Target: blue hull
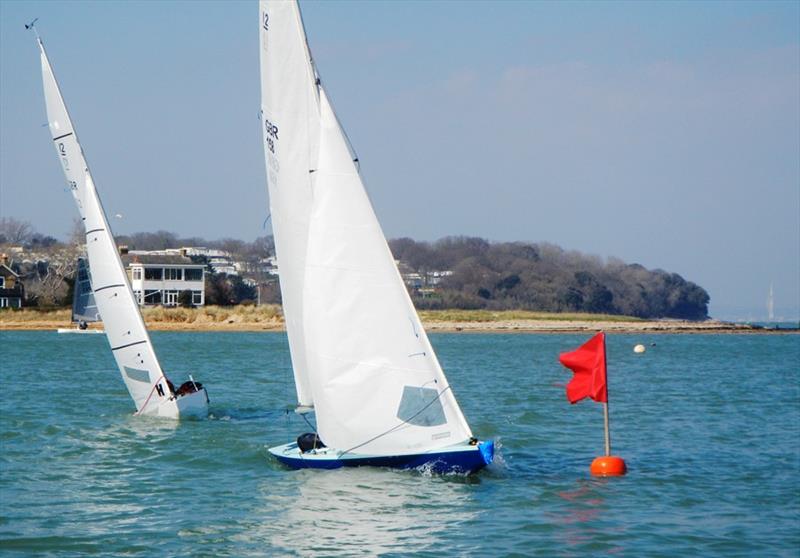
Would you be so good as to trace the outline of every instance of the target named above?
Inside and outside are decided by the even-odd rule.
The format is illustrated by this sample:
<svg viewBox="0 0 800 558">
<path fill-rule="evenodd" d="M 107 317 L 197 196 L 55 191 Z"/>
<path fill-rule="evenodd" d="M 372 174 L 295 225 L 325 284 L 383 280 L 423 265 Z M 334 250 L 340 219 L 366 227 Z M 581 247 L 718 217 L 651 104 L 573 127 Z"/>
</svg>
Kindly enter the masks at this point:
<svg viewBox="0 0 800 558">
<path fill-rule="evenodd" d="M 346 454 L 340 457 L 334 450 L 301 453 L 295 443 L 270 448 L 269 452 L 283 464 L 294 469 L 312 468 L 323 469 L 335 469 L 343 467 L 353 467 L 368 466 L 404 469 L 423 469 L 439 474 L 453 473 L 470 474 L 476 472 L 492 462 L 494 454 L 494 444 L 491 440 L 472 446 L 460 446 L 424 453 L 393 456 L 353 456 Z"/>
</svg>

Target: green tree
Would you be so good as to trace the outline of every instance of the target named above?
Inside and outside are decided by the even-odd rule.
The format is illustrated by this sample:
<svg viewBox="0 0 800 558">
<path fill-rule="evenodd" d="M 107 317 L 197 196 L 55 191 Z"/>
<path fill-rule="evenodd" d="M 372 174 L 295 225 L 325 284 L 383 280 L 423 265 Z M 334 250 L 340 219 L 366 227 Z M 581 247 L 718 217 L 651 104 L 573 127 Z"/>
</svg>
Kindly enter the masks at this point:
<svg viewBox="0 0 800 558">
<path fill-rule="evenodd" d="M 193 307 L 193 303 L 192 299 L 193 299 L 192 291 L 187 289 L 180 292 L 178 296 L 178 303 L 181 307 L 188 308 Z"/>
</svg>

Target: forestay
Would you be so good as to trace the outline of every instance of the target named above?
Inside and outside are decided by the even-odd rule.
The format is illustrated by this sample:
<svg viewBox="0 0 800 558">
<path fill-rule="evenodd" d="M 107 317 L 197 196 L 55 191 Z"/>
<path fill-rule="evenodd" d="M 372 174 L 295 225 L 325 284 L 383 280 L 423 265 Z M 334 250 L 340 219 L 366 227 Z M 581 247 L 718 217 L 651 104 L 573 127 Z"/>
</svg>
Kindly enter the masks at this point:
<svg viewBox="0 0 800 558">
<path fill-rule="evenodd" d="M 114 356 L 125 383 L 136 405 L 137 411 L 146 414 L 157 412 L 159 399 L 169 398 L 171 394 L 156 356 L 123 267 L 117 248 L 81 148 L 44 48 L 42 41 L 38 39 L 40 50 L 48 122 L 53 142 L 85 228 L 87 251 L 95 300 Z"/>
<path fill-rule="evenodd" d="M 318 432 L 326 445 L 347 453 L 389 455 L 423 452 L 466 442 L 472 435 L 438 362 L 403 283 L 363 185 L 343 131 L 306 52 L 305 37 L 296 2 L 261 1 L 262 85 L 271 88 L 265 107 L 265 126 L 273 125 L 276 138 L 265 132 L 272 214 L 276 244 L 284 250 L 278 254 L 284 297 L 289 285 L 295 305 L 284 309 L 294 328 L 302 323 L 302 333 L 296 329 L 292 355 L 296 375 L 307 381 L 315 404 Z M 301 336 L 302 346 L 295 342 Z"/>
<path fill-rule="evenodd" d="M 316 76 L 307 46 L 299 9 L 294 2 L 266 2 L 261 0 L 259 21 L 262 106 L 261 113 L 270 208 L 286 327 L 288 336 L 299 405 L 311 407 L 314 403 L 309 383 L 305 338 L 302 325 L 305 258 L 311 203 L 314 162 L 317 157 L 319 130 L 319 106 L 316 85 Z"/>
</svg>

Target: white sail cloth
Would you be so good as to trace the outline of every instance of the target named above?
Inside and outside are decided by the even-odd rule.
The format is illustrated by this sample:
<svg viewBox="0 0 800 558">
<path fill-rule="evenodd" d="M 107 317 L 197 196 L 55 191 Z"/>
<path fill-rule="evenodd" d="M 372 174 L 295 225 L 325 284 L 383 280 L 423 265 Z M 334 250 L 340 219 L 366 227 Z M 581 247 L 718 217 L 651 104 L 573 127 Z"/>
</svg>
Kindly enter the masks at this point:
<svg viewBox="0 0 800 558">
<path fill-rule="evenodd" d="M 295 3 L 278 2 L 268 8 L 262 2 L 259 20 L 262 106 L 262 123 L 271 219 L 280 278 L 282 301 L 299 405 L 312 407 L 314 403 L 309 382 L 305 340 L 302 321 L 305 257 L 311 200 L 312 169 L 317 157 L 319 130 L 319 115 L 314 73 L 304 36 L 300 13 Z"/>
<path fill-rule="evenodd" d="M 158 413 L 160 404 L 167 401 L 171 395 L 132 292 L 113 237 L 81 148 L 44 48 L 43 43 L 39 40 L 45 99 L 50 132 L 68 184 L 74 197 L 86 231 L 86 241 L 92 287 L 97 307 L 104 324 L 106 335 L 123 379 L 135 403 L 137 411 L 145 414 Z"/>
<path fill-rule="evenodd" d="M 270 171 L 271 147 L 265 132 L 265 144 L 271 196 L 285 186 L 296 203 L 271 201 L 273 224 L 280 218 L 274 232 L 277 245 L 294 248 L 278 254 L 283 296 L 289 288 L 301 303 L 285 308 L 286 318 L 301 324 L 302 358 L 296 362 L 297 344 L 291 348 L 295 374 L 307 382 L 315 406 L 318 431 L 325 444 L 340 451 L 371 455 L 393 455 L 422 452 L 467 441 L 472 435 L 434 353 L 399 274 L 352 157 L 345 137 L 319 79 L 307 53 L 300 66 L 295 54 L 307 51 L 306 41 L 296 2 L 262 0 L 260 8 L 262 94 L 282 89 L 288 74 L 310 77 L 301 83 L 291 82 L 291 88 L 310 87 L 310 91 L 294 90 L 278 99 L 273 92 L 262 104 L 276 120 L 281 150 L 278 180 Z M 288 145 L 285 121 L 278 121 L 277 114 L 297 117 L 290 125 L 301 130 Z M 285 176 L 298 177 L 298 183 L 286 186 Z M 319 138 L 308 146 L 300 138 Z M 300 284 L 284 284 L 302 275 Z M 287 221 L 296 225 L 294 229 L 280 226 Z M 285 267 L 290 266 L 292 275 L 284 276 Z M 291 58 L 295 68 L 285 64 Z"/>
</svg>

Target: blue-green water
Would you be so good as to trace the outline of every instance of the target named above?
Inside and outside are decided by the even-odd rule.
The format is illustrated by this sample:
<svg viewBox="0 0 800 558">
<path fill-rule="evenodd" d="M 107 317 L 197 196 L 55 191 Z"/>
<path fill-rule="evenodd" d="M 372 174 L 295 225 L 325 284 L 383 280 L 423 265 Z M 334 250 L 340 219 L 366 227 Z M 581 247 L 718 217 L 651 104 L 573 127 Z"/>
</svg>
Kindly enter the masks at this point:
<svg viewBox="0 0 800 558">
<path fill-rule="evenodd" d="M 4 555 L 223 556 L 404 556 L 579 556 L 605 554 L 635 556 L 798 556 L 800 549 L 800 335 L 609 335 L 609 374 L 613 451 L 626 459 L 630 472 L 624 478 L 596 479 L 587 474 L 590 461 L 603 450 L 602 407 L 590 401 L 569 405 L 562 389 L 570 374 L 557 363 L 557 353 L 579 346 L 589 335 L 432 335 L 432 340 L 467 419 L 477 435 L 498 440 L 497 464 L 471 478 L 367 468 L 332 471 L 288 471 L 267 456 L 266 447 L 285 442 L 306 429 L 299 418 L 280 411 L 295 400 L 285 335 L 272 333 L 153 333 L 164 368 L 177 380 L 190 371 L 210 389 L 212 419 L 178 423 L 135 417 L 103 336 L 61 336 L 48 332 L 0 332 L 0 549 Z M 649 345 L 644 356 L 631 352 L 635 343 Z"/>
</svg>

